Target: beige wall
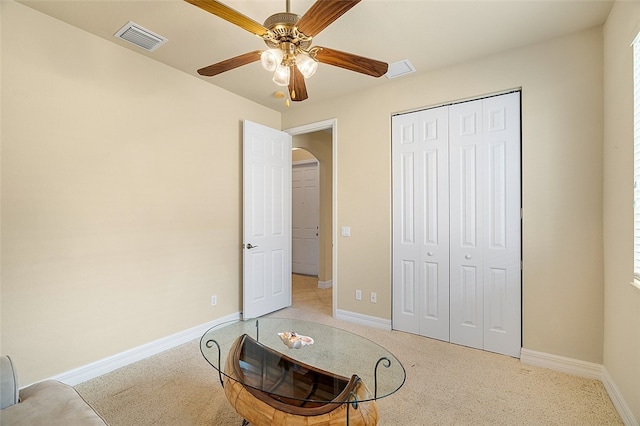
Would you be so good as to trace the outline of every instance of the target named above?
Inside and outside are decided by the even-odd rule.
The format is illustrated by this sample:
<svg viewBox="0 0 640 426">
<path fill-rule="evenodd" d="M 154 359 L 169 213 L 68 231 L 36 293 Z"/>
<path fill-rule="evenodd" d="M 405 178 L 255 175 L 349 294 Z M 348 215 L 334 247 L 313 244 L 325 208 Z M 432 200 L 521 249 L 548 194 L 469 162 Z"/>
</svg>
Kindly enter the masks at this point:
<svg viewBox="0 0 640 426">
<path fill-rule="evenodd" d="M 337 162 L 338 226 L 352 226 L 351 237 L 338 237 L 338 270 L 334 280 L 338 293 L 338 308 L 387 319 L 391 318 L 391 176 L 390 122 L 394 113 L 522 87 L 523 195 L 524 220 L 523 225 L 523 336 L 525 348 L 598 363 L 603 361 L 602 164 L 603 103 L 602 36 L 600 27 L 569 36 L 441 70 L 391 81 L 381 80 L 377 89 L 322 104 L 312 104 L 287 111 L 283 118 L 284 129 L 336 117 L 338 123 Z M 378 293 L 378 304 L 353 299 L 355 288 Z"/>
<path fill-rule="evenodd" d="M 604 220 L 605 302 L 604 366 L 630 407 L 636 419 L 640 419 L 640 290 L 630 285 L 633 271 L 633 219 L 632 202 L 633 180 L 633 67 L 631 42 L 640 30 L 640 2 L 616 2 L 604 28 L 604 50 L 605 54 L 604 81 L 605 92 L 604 163 Z"/>
<path fill-rule="evenodd" d="M 292 161 L 293 163 L 301 161 L 306 161 L 311 160 L 315 161 L 316 159 L 311 153 L 303 149 L 293 149 L 292 152 Z M 295 141 L 294 144 L 295 146 Z"/>
<path fill-rule="evenodd" d="M 280 114 L 50 18 L 12 1 L 2 1 L 2 250 L 2 315 L 1 322 L 2 352 L 11 355 L 19 368 L 21 385 L 67 371 L 240 310 L 241 278 L 241 119 L 247 119 L 280 129 Z M 216 293 L 219 305 L 210 307 L 210 297 Z"/>
<path fill-rule="evenodd" d="M 319 163 L 320 197 L 320 225 L 319 269 L 318 280 L 322 283 L 329 283 L 332 279 L 332 237 L 333 233 L 332 218 L 332 179 L 333 173 L 332 160 L 332 137 L 331 132 L 323 131 L 318 131 L 305 134 L 297 135 L 293 137 L 292 146 L 302 148 L 311 154 Z"/>
</svg>

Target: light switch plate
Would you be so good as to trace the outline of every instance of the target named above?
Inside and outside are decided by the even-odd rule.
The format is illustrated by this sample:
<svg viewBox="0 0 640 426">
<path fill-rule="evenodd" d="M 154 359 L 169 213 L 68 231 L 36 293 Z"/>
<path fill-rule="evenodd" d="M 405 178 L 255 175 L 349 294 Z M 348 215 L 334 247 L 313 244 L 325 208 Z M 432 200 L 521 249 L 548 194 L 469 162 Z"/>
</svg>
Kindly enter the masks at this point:
<svg viewBox="0 0 640 426">
<path fill-rule="evenodd" d="M 351 236 L 350 235 L 351 228 L 348 226 L 343 226 L 341 229 L 341 236 L 347 237 Z"/>
</svg>

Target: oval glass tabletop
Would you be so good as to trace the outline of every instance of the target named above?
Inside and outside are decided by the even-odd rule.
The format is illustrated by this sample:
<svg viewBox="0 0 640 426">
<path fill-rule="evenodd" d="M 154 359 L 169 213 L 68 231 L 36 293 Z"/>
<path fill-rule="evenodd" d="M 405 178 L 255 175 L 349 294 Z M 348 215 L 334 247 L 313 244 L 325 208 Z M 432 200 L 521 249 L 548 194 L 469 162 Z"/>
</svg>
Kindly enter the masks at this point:
<svg viewBox="0 0 640 426">
<path fill-rule="evenodd" d="M 221 382 L 223 377 L 240 382 L 245 386 L 279 397 L 290 398 L 291 386 L 277 386 L 276 381 L 294 381 L 293 377 L 301 377 L 301 371 L 307 376 L 319 372 L 324 373 L 348 380 L 357 375 L 369 390 L 370 395 L 364 398 L 360 396 L 359 401 L 375 400 L 393 394 L 404 384 L 406 373 L 400 361 L 389 351 L 375 342 L 350 332 L 330 326 L 301 320 L 266 317 L 257 319 L 227 322 L 209 329 L 201 338 L 200 346 L 203 357 L 219 372 Z M 243 359 L 231 359 L 242 374 L 232 374 L 225 368 L 229 357 Z M 256 347 L 267 349 L 257 354 Z M 283 373 L 289 373 L 292 377 L 284 378 Z M 309 395 L 308 400 L 314 400 L 318 397 Z M 246 334 L 245 339 L 238 339 Z M 268 355 L 260 354 L 267 351 Z"/>
</svg>

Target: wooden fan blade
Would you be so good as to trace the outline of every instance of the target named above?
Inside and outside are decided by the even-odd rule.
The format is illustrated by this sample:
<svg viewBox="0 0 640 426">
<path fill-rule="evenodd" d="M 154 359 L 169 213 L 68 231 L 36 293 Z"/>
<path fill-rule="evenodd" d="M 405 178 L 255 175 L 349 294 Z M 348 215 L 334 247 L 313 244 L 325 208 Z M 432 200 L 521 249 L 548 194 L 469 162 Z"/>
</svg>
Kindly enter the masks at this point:
<svg viewBox="0 0 640 426">
<path fill-rule="evenodd" d="M 312 6 L 299 20 L 297 24 L 298 30 L 307 36 L 311 37 L 315 36 L 349 10 L 362 0 L 317 0 Z"/>
<path fill-rule="evenodd" d="M 200 75 L 211 77 L 232 69 L 260 60 L 261 51 L 257 50 L 252 52 L 246 53 L 206 67 L 202 68 L 197 71 Z"/>
<path fill-rule="evenodd" d="M 292 101 L 302 101 L 307 99 L 308 95 L 306 87 L 305 79 L 301 72 L 297 69 L 296 65 L 291 67 L 292 72 L 290 74 L 289 89 L 290 97 Z"/>
<path fill-rule="evenodd" d="M 261 37 L 268 34 L 270 31 L 261 24 L 233 9 L 215 0 L 184 0 L 187 2 L 219 17 L 248 31 Z"/>
<path fill-rule="evenodd" d="M 317 61 L 323 63 L 343 68 L 349 70 L 376 77 L 379 77 L 387 73 L 388 68 L 388 64 L 384 62 L 328 48 L 320 47 L 315 56 Z"/>
</svg>

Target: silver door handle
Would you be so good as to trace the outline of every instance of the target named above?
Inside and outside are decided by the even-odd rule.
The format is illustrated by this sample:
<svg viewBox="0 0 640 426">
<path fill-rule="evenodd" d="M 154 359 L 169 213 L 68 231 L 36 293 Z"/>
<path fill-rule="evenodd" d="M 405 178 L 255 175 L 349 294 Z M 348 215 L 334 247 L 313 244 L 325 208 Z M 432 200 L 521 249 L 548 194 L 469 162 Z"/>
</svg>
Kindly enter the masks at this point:
<svg viewBox="0 0 640 426">
<path fill-rule="evenodd" d="M 251 249 L 256 248 L 259 246 L 255 246 L 250 243 L 249 242 L 246 246 L 247 249 Z"/>
<path fill-rule="evenodd" d="M 471 260 L 472 256 L 467 254 L 466 256 L 465 254 L 465 259 L 469 260 L 470 258 Z"/>
</svg>

